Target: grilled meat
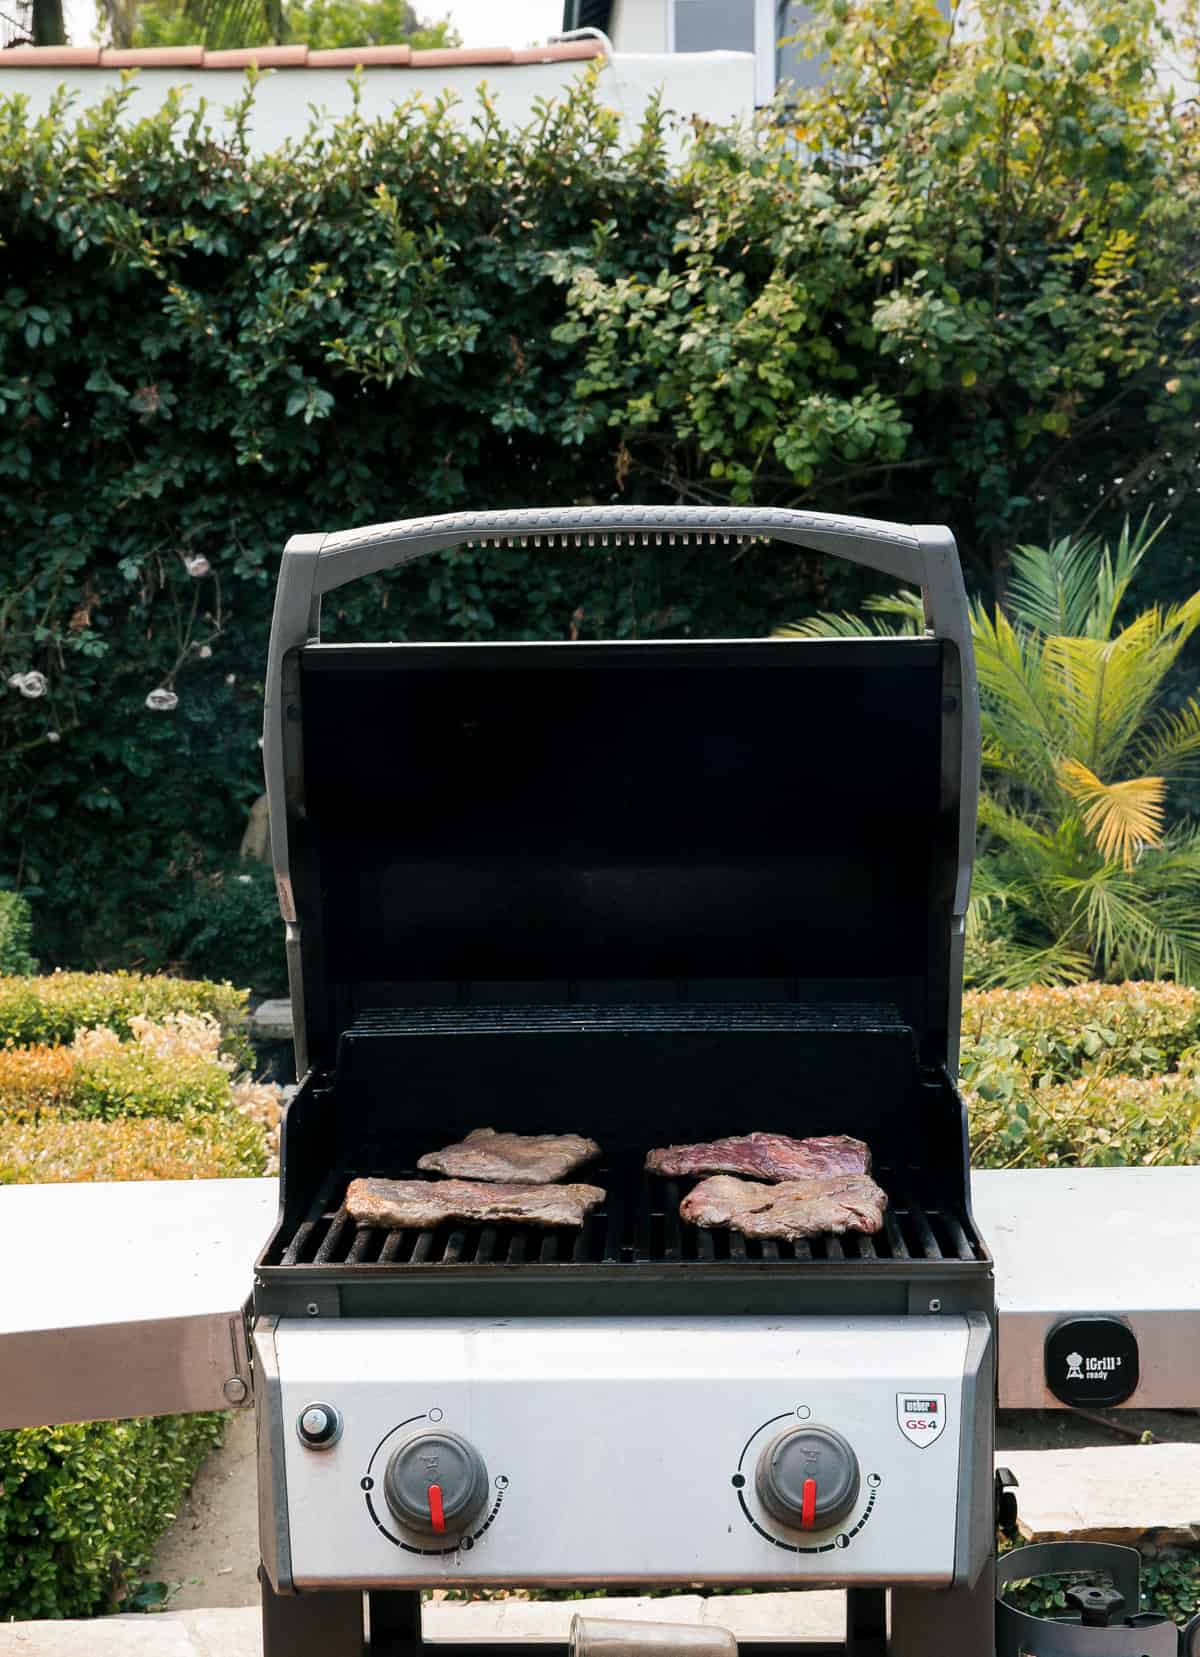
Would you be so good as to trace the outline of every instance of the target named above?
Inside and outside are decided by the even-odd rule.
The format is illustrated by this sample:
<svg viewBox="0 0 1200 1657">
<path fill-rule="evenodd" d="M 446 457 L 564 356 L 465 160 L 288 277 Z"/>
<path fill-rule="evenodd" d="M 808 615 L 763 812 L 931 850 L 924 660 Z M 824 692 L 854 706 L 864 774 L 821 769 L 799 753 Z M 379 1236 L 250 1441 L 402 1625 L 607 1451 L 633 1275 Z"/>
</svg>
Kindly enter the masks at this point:
<svg viewBox="0 0 1200 1657">
<path fill-rule="evenodd" d="M 464 1140 L 420 1158 L 416 1167 L 462 1179 L 501 1182 L 549 1183 L 563 1179 L 575 1169 L 598 1155 L 600 1147 L 595 1141 L 576 1135 L 521 1135 L 481 1127 L 467 1134 Z"/>
<path fill-rule="evenodd" d="M 772 1185 L 721 1175 L 702 1180 L 684 1199 L 680 1207 L 681 1218 L 702 1227 L 727 1227 L 748 1237 L 793 1239 L 829 1233 L 841 1234 L 850 1231 L 873 1233 L 881 1230 L 888 1199 L 882 1189 L 864 1173 L 853 1173 L 786 1181 Z"/>
<path fill-rule="evenodd" d="M 870 1149 L 862 1141 L 843 1135 L 798 1139 L 774 1133 L 753 1133 L 745 1136 L 725 1138 L 707 1143 L 675 1145 L 650 1151 L 645 1164 L 647 1171 L 671 1177 L 723 1173 L 739 1174 L 766 1181 L 800 1180 L 829 1175 L 870 1173 L 871 1163 Z"/>
<path fill-rule="evenodd" d="M 485 1223 L 509 1222 L 544 1227 L 581 1226 L 587 1214 L 605 1199 L 604 1189 L 584 1184 L 549 1185 L 530 1182 L 490 1183 L 454 1179 L 438 1180 L 395 1180 L 367 1178 L 352 1181 L 346 1193 L 345 1210 L 358 1223 L 388 1228 L 432 1228 L 447 1220 L 464 1220 Z"/>
</svg>

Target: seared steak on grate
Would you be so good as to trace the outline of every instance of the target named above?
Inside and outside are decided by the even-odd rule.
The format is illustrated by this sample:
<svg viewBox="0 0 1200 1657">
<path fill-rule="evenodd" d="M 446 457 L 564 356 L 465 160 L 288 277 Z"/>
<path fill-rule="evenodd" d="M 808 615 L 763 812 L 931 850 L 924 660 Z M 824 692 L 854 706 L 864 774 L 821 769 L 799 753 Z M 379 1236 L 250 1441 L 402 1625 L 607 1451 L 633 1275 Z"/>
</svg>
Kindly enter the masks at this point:
<svg viewBox="0 0 1200 1657">
<path fill-rule="evenodd" d="M 550 1183 L 564 1178 L 575 1169 L 599 1154 L 599 1145 L 593 1140 L 576 1135 L 522 1135 L 497 1131 L 491 1128 L 479 1128 L 469 1133 L 462 1141 L 421 1157 L 417 1164 L 418 1168 L 464 1179 L 504 1182 Z"/>
<path fill-rule="evenodd" d="M 486 1183 L 452 1179 L 434 1181 L 367 1178 L 352 1181 L 346 1193 L 345 1210 L 358 1223 L 394 1229 L 408 1227 L 426 1229 L 452 1219 L 485 1222 L 511 1222 L 543 1227 L 581 1226 L 587 1214 L 605 1199 L 604 1189 L 584 1184 L 547 1185 L 528 1182 Z"/>
<path fill-rule="evenodd" d="M 870 1150 L 862 1141 L 843 1135 L 798 1139 L 774 1133 L 754 1133 L 744 1136 L 725 1138 L 707 1143 L 676 1145 L 650 1151 L 645 1164 L 647 1171 L 670 1177 L 719 1173 L 740 1174 L 767 1181 L 802 1179 L 835 1174 L 868 1174 L 871 1168 Z"/>
<path fill-rule="evenodd" d="M 703 1227 L 727 1227 L 748 1237 L 789 1239 L 850 1231 L 873 1233 L 881 1229 L 887 1202 L 886 1193 L 865 1174 L 840 1174 L 769 1185 L 722 1175 L 705 1179 L 687 1195 L 679 1207 L 682 1219 Z"/>
</svg>

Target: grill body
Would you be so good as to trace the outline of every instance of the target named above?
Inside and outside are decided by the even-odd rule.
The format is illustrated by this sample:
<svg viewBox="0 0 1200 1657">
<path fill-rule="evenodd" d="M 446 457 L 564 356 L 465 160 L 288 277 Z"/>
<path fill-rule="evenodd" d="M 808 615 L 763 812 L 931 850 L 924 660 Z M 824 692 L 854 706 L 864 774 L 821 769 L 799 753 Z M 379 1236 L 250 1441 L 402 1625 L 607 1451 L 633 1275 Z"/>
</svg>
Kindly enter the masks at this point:
<svg viewBox="0 0 1200 1657">
<path fill-rule="evenodd" d="M 256 1265 L 254 1309 L 266 1654 L 416 1649 L 420 1587 L 462 1584 L 726 1583 L 847 1586 L 850 1657 L 992 1651 L 994 1306 L 990 1258 L 971 1216 L 965 1114 L 952 1080 L 977 756 L 977 713 L 961 579 L 947 534 L 800 514 L 623 509 L 585 514 L 490 514 L 303 539 L 285 555 L 273 630 L 265 739 L 274 857 L 287 930 L 301 1085 L 283 1124 L 280 1218 Z M 344 580 L 461 541 L 504 533 L 772 535 L 853 557 L 922 583 L 932 627 L 926 639 L 529 646 L 332 646 L 319 643 L 319 594 Z M 643 1172 L 649 1147 L 755 1130 L 862 1137 L 890 1203 L 880 1234 L 766 1243 L 681 1223 L 678 1203 L 690 1185 Z M 580 1230 L 456 1224 L 405 1232 L 353 1226 L 340 1204 L 354 1176 L 412 1177 L 423 1153 L 485 1127 L 591 1135 L 604 1155 L 577 1176 L 603 1186 L 607 1198 Z M 861 1473 L 853 1512 L 813 1536 L 773 1515 L 754 1483 L 768 1437 L 812 1419 L 854 1441 Z M 394 1521 L 380 1483 L 390 1457 L 419 1449 L 436 1423 L 477 1446 L 493 1493 L 466 1529 L 431 1540 Z M 317 1405 L 339 1423 L 330 1443 L 308 1443 L 299 1425 Z"/>
</svg>

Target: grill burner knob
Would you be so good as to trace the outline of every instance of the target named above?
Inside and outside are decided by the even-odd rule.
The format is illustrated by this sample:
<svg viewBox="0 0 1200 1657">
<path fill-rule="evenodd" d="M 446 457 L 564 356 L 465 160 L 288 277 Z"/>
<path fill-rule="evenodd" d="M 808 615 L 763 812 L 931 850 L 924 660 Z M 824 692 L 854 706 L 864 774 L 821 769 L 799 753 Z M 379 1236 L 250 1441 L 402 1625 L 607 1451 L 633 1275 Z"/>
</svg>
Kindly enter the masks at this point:
<svg viewBox="0 0 1200 1657">
<path fill-rule="evenodd" d="M 846 1439 L 829 1427 L 807 1425 L 782 1431 L 761 1454 L 756 1471 L 756 1492 L 765 1509 L 781 1523 L 795 1528 L 821 1530 L 836 1524 L 853 1509 L 860 1490 L 860 1470 L 856 1455 Z"/>
<path fill-rule="evenodd" d="M 297 1435 L 306 1448 L 316 1450 L 329 1448 L 341 1437 L 342 1419 L 336 1408 L 328 1404 L 315 1402 L 305 1407 L 297 1421 Z"/>
<path fill-rule="evenodd" d="M 432 1535 L 465 1530 L 484 1510 L 490 1490 L 486 1465 L 474 1447 L 459 1435 L 449 1432 L 426 1432 L 403 1442 L 390 1457 L 384 1479 L 384 1492 L 389 1508 L 398 1522 L 413 1530 Z"/>
</svg>

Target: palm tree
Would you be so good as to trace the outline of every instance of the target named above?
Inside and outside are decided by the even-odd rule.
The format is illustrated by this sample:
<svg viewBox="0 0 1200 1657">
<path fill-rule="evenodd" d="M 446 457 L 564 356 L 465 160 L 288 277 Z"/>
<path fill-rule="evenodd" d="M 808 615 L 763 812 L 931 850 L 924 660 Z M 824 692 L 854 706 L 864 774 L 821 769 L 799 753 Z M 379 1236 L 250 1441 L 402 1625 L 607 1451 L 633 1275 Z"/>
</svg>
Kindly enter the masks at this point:
<svg viewBox="0 0 1200 1657">
<path fill-rule="evenodd" d="M 971 617 L 981 697 L 984 781 L 979 816 L 981 835 L 968 927 L 969 970 L 976 983 L 1002 985 L 1150 976 L 1200 983 L 1200 828 L 1184 821 L 1167 828 L 1168 782 L 1200 764 L 1200 700 L 1193 696 L 1174 711 L 1167 706 L 1167 683 L 1200 619 L 1200 592 L 1167 609 L 1150 608 L 1122 625 L 1120 612 L 1136 569 L 1161 530 L 1144 521 L 1133 533 L 1127 524 L 1114 548 L 1094 537 L 1064 538 L 1047 548 L 1024 546 L 1016 550 L 1005 610 L 973 604 Z M 865 617 L 821 615 L 780 630 L 786 634 L 824 637 L 921 631 L 919 594 L 868 599 Z"/>
</svg>

